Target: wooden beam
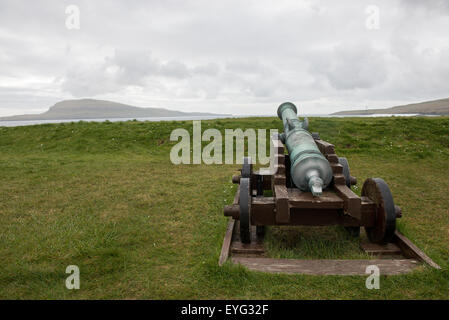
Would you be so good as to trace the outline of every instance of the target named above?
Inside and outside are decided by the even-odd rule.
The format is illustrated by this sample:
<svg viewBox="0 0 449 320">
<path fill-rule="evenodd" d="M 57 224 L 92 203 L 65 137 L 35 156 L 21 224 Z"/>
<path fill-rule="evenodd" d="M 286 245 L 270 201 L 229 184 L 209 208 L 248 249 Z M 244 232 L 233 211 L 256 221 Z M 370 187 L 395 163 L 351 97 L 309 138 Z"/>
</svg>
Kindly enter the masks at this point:
<svg viewBox="0 0 449 320">
<path fill-rule="evenodd" d="M 321 140 L 315 140 L 315 142 L 317 145 L 322 154 L 326 155 L 329 154 L 335 154 L 335 152 L 334 145 L 325 141 Z"/>
<path fill-rule="evenodd" d="M 375 265 L 379 267 L 381 275 L 394 275 L 407 273 L 419 266 L 419 262 L 413 259 L 400 259 L 396 260 L 384 259 L 348 260 L 323 260 L 325 259 L 311 260 L 281 259 L 242 257 L 232 257 L 231 260 L 234 263 L 240 264 L 251 270 L 273 273 L 298 274 L 319 275 L 360 275 L 367 276 L 366 269 L 368 265 Z"/>
<path fill-rule="evenodd" d="M 397 230 L 395 232 L 395 237 L 396 243 L 401 249 L 404 255 L 407 257 L 413 258 L 423 262 L 435 269 L 441 269 L 441 267 L 437 264 L 429 257 L 415 245 L 406 237 Z"/>
<path fill-rule="evenodd" d="M 326 155 L 325 155 L 328 161 L 332 164 L 332 163 L 337 164 L 339 164 L 338 157 L 336 154 L 328 154 Z"/>
<path fill-rule="evenodd" d="M 310 209 L 290 208 L 290 225 L 317 226 L 328 226 L 332 225 L 353 226 L 359 226 L 359 220 L 356 219 L 339 211 L 343 210 L 329 209 Z"/>
<path fill-rule="evenodd" d="M 334 184 L 337 185 L 342 185 L 346 186 L 346 180 L 344 176 L 342 175 L 344 174 L 338 173 L 340 174 L 335 174 L 333 175 L 334 179 Z"/>
<path fill-rule="evenodd" d="M 239 221 L 236 221 L 234 228 L 234 234 L 232 240 L 230 249 L 230 253 L 232 256 L 237 255 L 241 255 L 250 256 L 254 257 L 254 255 L 262 256 L 265 252 L 264 246 L 262 238 L 258 238 L 256 232 L 256 226 L 251 226 L 251 243 L 243 243 L 240 241 L 239 228 Z"/>
<path fill-rule="evenodd" d="M 296 188 L 288 188 L 288 196 L 291 209 L 292 208 L 322 209 L 343 209 L 344 205 L 344 201 L 333 192 L 331 191 L 323 191 L 322 195 L 318 197 L 314 197 L 311 192 L 303 192 Z"/>
<path fill-rule="evenodd" d="M 225 263 L 228 258 L 230 251 L 231 244 L 235 221 L 234 219 L 230 218 L 228 224 L 223 243 L 219 259 L 219 266 L 221 266 Z"/>
<path fill-rule="evenodd" d="M 368 254 L 376 256 L 389 255 L 387 256 L 396 255 L 401 255 L 401 249 L 397 245 L 393 243 L 381 244 L 367 242 L 365 243 L 361 243 L 360 246 L 362 250 Z"/>
<path fill-rule="evenodd" d="M 331 163 L 331 168 L 333 172 L 333 174 L 342 174 L 343 172 L 343 166 L 341 164 L 337 163 Z"/>
<path fill-rule="evenodd" d="M 252 202 L 251 215 L 251 221 L 253 225 L 276 225 L 275 210 L 275 201 L 273 197 L 254 197 Z"/>
<path fill-rule="evenodd" d="M 275 186 L 285 186 L 286 182 L 286 176 L 281 174 L 275 174 L 271 181 L 272 183 L 272 190 L 273 190 Z"/>
<path fill-rule="evenodd" d="M 275 185 L 274 188 L 276 207 L 276 221 L 279 223 L 287 223 L 291 220 L 290 219 L 289 200 L 287 188 L 283 185 Z"/>
<path fill-rule="evenodd" d="M 336 185 L 338 184 L 334 185 L 334 189 L 338 196 L 340 196 L 344 201 L 344 208 L 347 213 L 353 217 L 359 220 L 361 219 L 361 199 L 350 189 L 345 185 Z"/>
</svg>

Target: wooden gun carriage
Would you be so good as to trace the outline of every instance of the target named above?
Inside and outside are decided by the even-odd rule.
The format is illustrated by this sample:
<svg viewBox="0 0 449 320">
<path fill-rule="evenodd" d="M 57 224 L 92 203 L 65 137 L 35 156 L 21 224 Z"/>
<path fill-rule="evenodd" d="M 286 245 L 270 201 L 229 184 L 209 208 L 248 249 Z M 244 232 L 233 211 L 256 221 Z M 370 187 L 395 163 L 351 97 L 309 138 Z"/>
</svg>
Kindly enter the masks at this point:
<svg viewBox="0 0 449 320">
<path fill-rule="evenodd" d="M 240 240 L 244 243 L 251 243 L 251 226 L 256 226 L 257 236 L 262 236 L 265 231 L 265 226 L 286 225 L 321 226 L 339 225 L 343 226 L 354 236 L 359 236 L 361 227 L 365 227 L 369 240 L 374 243 L 387 243 L 392 241 L 396 228 L 396 218 L 401 217 L 401 209 L 395 205 L 390 191 L 385 181 L 379 178 L 369 178 L 363 183 L 361 198 L 351 190 L 351 186 L 357 183 L 356 178 L 351 176 L 348 161 L 344 158 L 336 156 L 334 145 L 320 139 L 318 134 L 313 133 L 313 138 L 320 152 L 328 161 L 332 170 L 332 181 L 322 192 L 321 196 L 314 196 L 312 192 L 302 191 L 293 184 L 290 172 L 291 165 L 289 156 L 284 153 L 284 145 L 281 141 L 279 135 L 272 136 L 271 141 L 276 164 L 271 172 L 264 170 L 253 171 L 250 158 L 245 158 L 240 174 L 233 177 L 233 182 L 239 184 L 233 204 L 224 208 L 224 216 L 230 216 L 239 221 Z"/>
</svg>

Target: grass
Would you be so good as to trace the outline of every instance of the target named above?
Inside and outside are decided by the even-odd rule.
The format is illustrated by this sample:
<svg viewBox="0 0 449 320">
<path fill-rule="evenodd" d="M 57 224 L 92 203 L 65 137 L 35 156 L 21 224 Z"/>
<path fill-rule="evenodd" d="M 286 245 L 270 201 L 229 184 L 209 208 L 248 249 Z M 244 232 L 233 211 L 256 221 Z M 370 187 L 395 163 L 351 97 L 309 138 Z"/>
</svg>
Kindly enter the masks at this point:
<svg viewBox="0 0 449 320">
<path fill-rule="evenodd" d="M 339 226 L 321 227 L 310 227 L 297 226 L 293 227 L 272 227 L 268 229 L 266 241 L 267 253 L 268 257 L 276 258 L 299 259 L 370 259 L 369 255 L 363 252 L 360 248 L 360 239 L 364 239 L 366 242 L 366 235 L 362 233 L 361 238 L 354 238 L 349 235 L 344 228 Z"/>
<path fill-rule="evenodd" d="M 396 203 L 402 207 L 404 216 L 399 221 L 399 229 L 444 269 L 436 270 L 424 267 L 405 276 L 381 276 L 381 290 L 366 290 L 364 276 L 323 276 L 277 275 L 252 272 L 229 263 L 220 269 L 217 262 L 227 222 L 222 213 L 223 206 L 232 202 L 235 190 L 230 177 L 240 165 L 172 165 L 169 158 L 170 149 L 176 143 L 169 140 L 170 132 L 179 126 L 192 132 L 192 122 L 143 122 L 69 123 L 7 128 L 0 128 L 0 298 L 7 299 L 270 299 L 441 299 L 449 298 L 449 118 L 314 118 L 310 119 L 310 130 L 320 132 L 321 138 L 335 144 L 337 153 L 348 158 L 352 174 L 359 179 L 358 194 L 365 178 L 378 176 L 385 179 L 392 190 Z M 325 228 L 271 228 L 268 232 L 269 253 L 273 256 L 312 258 L 359 258 L 358 241 L 347 237 L 341 227 Z M 225 128 L 281 128 L 281 122 L 274 118 L 202 120 L 203 129 L 216 128 L 223 132 Z M 66 267 L 73 264 L 80 267 L 81 290 L 65 289 Z"/>
</svg>

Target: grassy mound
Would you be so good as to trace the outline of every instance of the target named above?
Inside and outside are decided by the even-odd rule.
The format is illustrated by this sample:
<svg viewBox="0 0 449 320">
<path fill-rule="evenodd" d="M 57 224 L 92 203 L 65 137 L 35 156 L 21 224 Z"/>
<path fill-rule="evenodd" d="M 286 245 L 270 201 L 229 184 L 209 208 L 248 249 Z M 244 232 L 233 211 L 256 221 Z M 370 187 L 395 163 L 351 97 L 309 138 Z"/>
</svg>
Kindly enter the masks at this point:
<svg viewBox="0 0 449 320">
<path fill-rule="evenodd" d="M 253 272 L 228 264 L 219 269 L 217 262 L 227 221 L 222 212 L 223 205 L 231 203 L 235 190 L 230 177 L 240 165 L 173 165 L 169 158 L 170 149 L 176 143 L 169 140 L 171 130 L 182 127 L 192 133 L 192 122 L 140 122 L 70 123 L 8 128 L 0 127 L 0 227 L 0 298 L 34 299 L 39 298 L 128 298 L 162 299 L 189 298 L 324 299 L 449 298 L 449 196 L 449 118 L 310 118 L 310 129 L 320 133 L 321 138 L 335 144 L 338 155 L 348 157 L 352 175 L 358 177 L 359 185 L 354 191 L 358 193 L 366 177 L 383 177 L 389 184 L 397 204 L 402 207 L 404 215 L 399 221 L 399 229 L 442 267 L 442 272 L 424 267 L 408 275 L 381 277 L 381 290 L 366 290 L 364 277 L 271 275 Z M 277 256 L 315 258 L 341 257 L 358 258 L 357 244 L 338 228 L 319 229 L 320 241 L 311 230 L 301 228 L 271 229 L 269 233 L 270 254 Z M 202 120 L 202 129 L 215 128 L 220 130 L 238 128 L 281 128 L 281 122 L 275 118 Z M 65 286 L 65 270 L 68 265 L 78 265 L 80 269 L 81 290 L 67 290 Z"/>
</svg>

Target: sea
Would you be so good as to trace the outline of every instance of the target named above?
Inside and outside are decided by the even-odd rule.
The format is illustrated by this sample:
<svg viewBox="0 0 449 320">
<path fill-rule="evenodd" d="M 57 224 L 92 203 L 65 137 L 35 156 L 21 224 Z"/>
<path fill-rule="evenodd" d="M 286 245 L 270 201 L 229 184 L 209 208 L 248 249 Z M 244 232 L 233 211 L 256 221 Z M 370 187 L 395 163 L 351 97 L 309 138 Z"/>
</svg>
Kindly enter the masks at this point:
<svg viewBox="0 0 449 320">
<path fill-rule="evenodd" d="M 163 121 L 181 121 L 204 120 L 231 118 L 263 117 L 273 117 L 273 115 L 222 115 L 224 116 L 217 115 L 213 116 L 188 116 L 166 117 L 152 117 L 130 118 L 113 118 L 83 119 L 40 120 L 14 121 L 0 121 L 0 127 L 11 127 L 58 123 L 74 123 L 82 121 L 87 122 L 100 122 L 111 121 L 109 122 L 131 121 L 135 120 L 140 121 L 158 122 Z M 307 114 L 299 116 L 302 118 L 305 117 L 334 117 L 338 118 L 351 117 L 394 117 L 392 116 L 401 117 L 426 116 L 436 116 L 434 115 L 410 114 L 384 114 L 362 115 L 341 115 L 319 114 Z"/>
</svg>

